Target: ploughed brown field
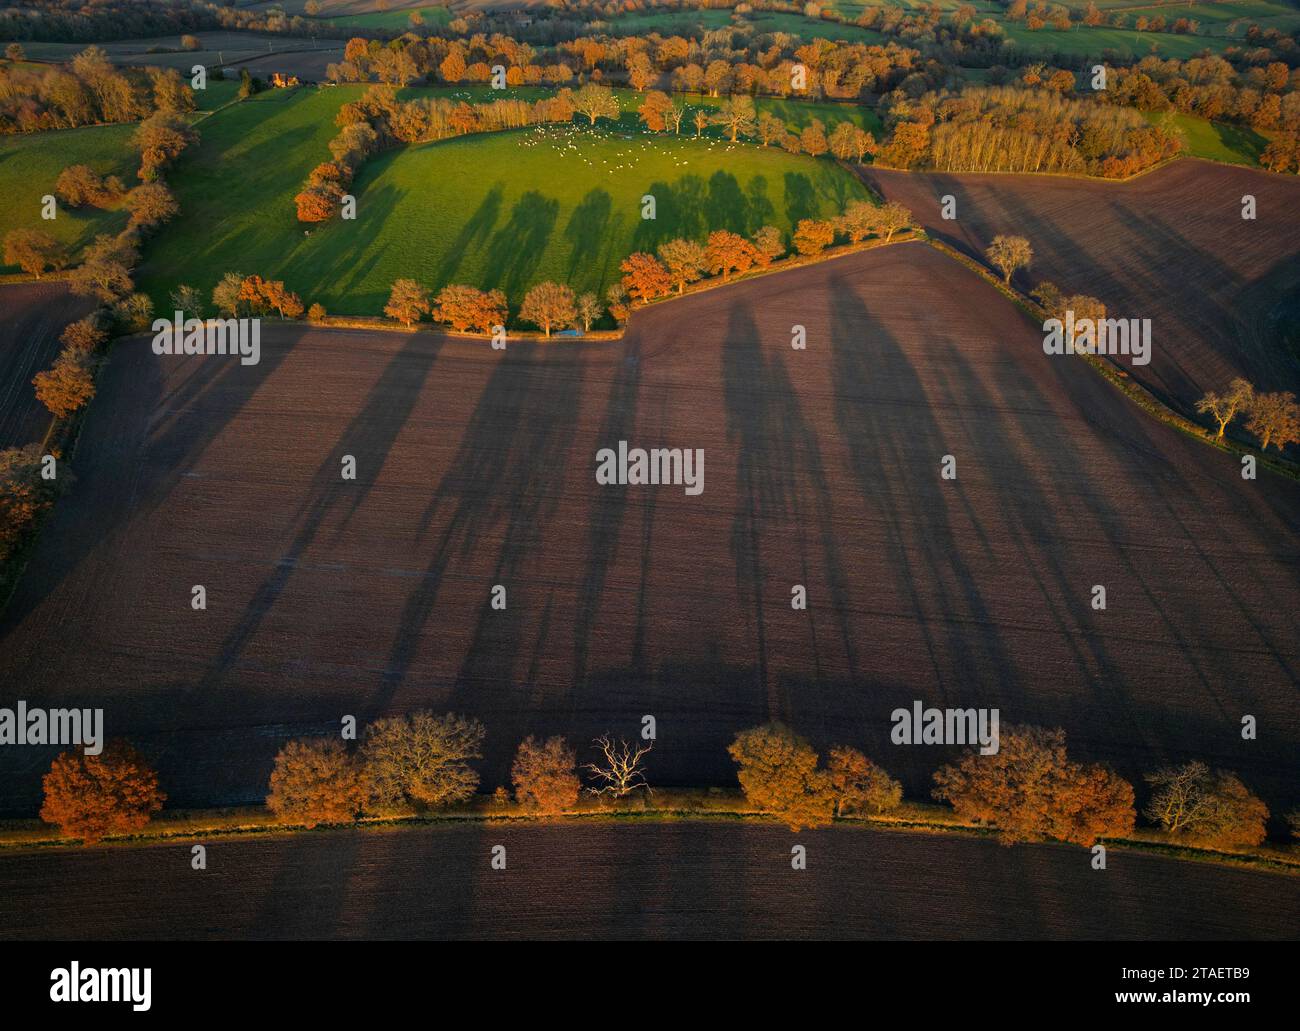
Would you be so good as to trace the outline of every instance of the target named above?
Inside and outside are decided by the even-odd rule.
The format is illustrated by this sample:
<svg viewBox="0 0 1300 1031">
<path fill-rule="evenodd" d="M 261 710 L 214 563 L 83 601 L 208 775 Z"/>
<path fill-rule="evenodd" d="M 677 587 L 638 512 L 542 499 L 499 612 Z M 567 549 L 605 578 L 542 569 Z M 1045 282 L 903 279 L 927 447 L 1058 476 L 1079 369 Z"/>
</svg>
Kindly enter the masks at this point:
<svg viewBox="0 0 1300 1031">
<path fill-rule="evenodd" d="M 59 337 L 68 323 L 88 313 L 94 305 L 70 294 L 66 284 L 53 282 L 0 285 L 0 448 L 18 446 L 41 441 L 50 425 L 51 415 L 36 398 L 32 381 L 37 373 L 49 368 L 61 349 Z"/>
<path fill-rule="evenodd" d="M 1126 183 L 1031 175 L 908 173 L 873 169 L 864 175 L 889 199 L 907 205 L 932 235 L 978 258 L 997 234 L 1025 236 L 1034 248 L 1033 264 L 1012 281 L 1028 289 L 1047 279 L 1069 294 L 1087 294 L 1103 300 L 1111 317 L 1152 319 L 1152 358 L 1149 366 L 1132 366 L 1128 358 L 1116 359 L 1157 395 L 1194 418 L 1194 402 L 1209 390 L 1222 391 L 1234 376 L 1244 376 L 1262 390 L 1300 390 L 1300 179 L 1185 158 Z M 1252 221 L 1241 218 L 1243 196 L 1255 196 L 1258 216 Z M 941 197 L 955 197 L 957 219 L 941 218 Z"/>
<path fill-rule="evenodd" d="M 108 735 L 129 737 L 155 759 L 174 806 L 255 800 L 263 796 L 274 753 L 292 735 L 337 732 L 340 718 L 430 709 L 474 714 L 488 726 L 483 787 L 503 784 L 514 748 L 525 735 L 635 735 L 646 713 L 658 719 L 651 783 L 735 785 L 726 745 L 739 729 L 778 717 L 821 746 L 859 746 L 926 798 L 930 773 L 956 750 L 890 744 L 890 712 L 913 704 L 1000 707 L 1002 721 L 1063 726 L 1077 755 L 1110 761 L 1131 780 L 1161 763 L 1199 758 L 1237 771 L 1280 815 L 1296 802 L 1300 483 L 1268 473 L 1244 482 L 1233 458 L 1170 430 L 1143 414 L 1077 358 L 1044 356 L 1038 329 L 971 271 L 921 243 L 905 243 L 702 293 L 638 312 L 625 342 L 513 343 L 496 353 L 483 340 L 267 325 L 259 366 L 221 357 L 155 357 L 146 338 L 115 346 L 76 452 L 77 488 L 58 505 L 0 629 L 0 680 L 31 706 L 103 706 Z M 694 498 L 677 486 L 598 486 L 595 453 L 622 440 L 634 447 L 703 448 L 705 491 Z M 0 751 L 3 808 L 33 814 L 52 749 Z M 794 584 L 807 585 L 809 611 L 791 610 Z M 1257 717 L 1259 740 L 1241 740 L 1242 715 Z M 807 351 L 791 349 L 792 325 L 807 327 Z M 1092 585 L 1107 587 L 1107 611 L 1091 609 Z M 939 478 L 945 454 L 957 458 L 958 480 Z M 489 607 L 494 584 L 507 587 L 507 610 Z M 207 611 L 190 608 L 194 584 L 206 586 Z M 343 456 L 356 456 L 357 480 L 340 478 Z"/>
<path fill-rule="evenodd" d="M 208 842 L 208 871 L 191 870 L 189 845 L 0 855 L 0 935 L 13 940 L 423 938 L 756 938 L 1228 940 L 1291 938 L 1300 915 L 1300 879 L 1111 850 L 1105 872 L 1091 870 L 1089 851 L 1061 846 L 1003 848 L 992 841 L 839 829 L 795 834 L 774 825 L 690 824 L 475 825 L 386 832 L 325 832 L 298 837 Z M 807 870 L 791 870 L 791 844 L 807 847 Z M 490 869 L 491 848 L 506 846 L 506 870 Z"/>
</svg>

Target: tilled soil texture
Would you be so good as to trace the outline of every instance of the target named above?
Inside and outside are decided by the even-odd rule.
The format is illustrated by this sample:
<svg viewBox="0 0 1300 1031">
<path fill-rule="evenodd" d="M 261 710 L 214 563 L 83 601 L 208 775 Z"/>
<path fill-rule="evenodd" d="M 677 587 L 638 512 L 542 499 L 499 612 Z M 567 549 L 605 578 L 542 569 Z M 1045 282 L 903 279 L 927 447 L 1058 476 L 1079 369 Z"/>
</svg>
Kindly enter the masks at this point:
<svg viewBox="0 0 1300 1031">
<path fill-rule="evenodd" d="M 94 307 L 92 303 L 72 295 L 64 283 L 49 282 L 0 285 L 0 447 L 20 446 L 42 440 L 50 424 L 50 413 L 35 397 L 33 376 L 51 366 L 61 348 L 59 337 L 69 323 L 86 314 Z"/>
<path fill-rule="evenodd" d="M 1136 366 L 1123 355 L 1115 359 L 1154 393 L 1195 419 L 1194 403 L 1208 390 L 1222 391 L 1234 376 L 1243 376 L 1263 390 L 1300 390 L 1300 179 L 1185 158 L 1127 183 L 1025 175 L 910 173 L 872 170 L 863 176 L 889 198 L 910 208 L 930 234 L 980 259 L 996 234 L 1019 235 L 1029 239 L 1034 253 L 1032 265 L 1012 280 L 1025 289 L 1050 280 L 1067 293 L 1093 295 L 1104 302 L 1111 317 L 1151 319 L 1152 351 L 1150 365 Z M 955 220 L 944 220 L 940 210 L 944 195 L 955 199 Z M 1243 197 L 1255 197 L 1257 218 L 1243 219 Z"/>
<path fill-rule="evenodd" d="M 906 243 L 722 288 L 640 311 L 625 342 L 513 342 L 501 353 L 481 340 L 267 325 L 258 366 L 223 357 L 155 357 L 146 339 L 117 345 L 90 410 L 75 461 L 76 489 L 58 505 L 0 629 L 0 683 L 33 706 L 103 706 L 108 734 L 128 736 L 157 761 L 174 806 L 256 800 L 264 793 L 275 752 L 289 736 L 338 732 L 340 718 L 430 709 L 474 714 L 488 726 L 483 787 L 500 785 L 523 736 L 561 734 L 582 745 L 605 732 L 633 737 L 652 714 L 659 734 L 648 773 L 660 785 L 735 784 L 726 746 L 739 729 L 780 717 L 823 748 L 842 742 L 863 748 L 924 798 L 932 771 L 957 749 L 891 744 L 891 712 L 914 704 L 999 707 L 1001 721 L 1063 726 L 1077 755 L 1110 761 L 1135 782 L 1159 763 L 1197 758 L 1238 771 L 1281 814 L 1296 802 L 1300 483 L 1270 474 L 1245 482 L 1235 460 L 1150 419 L 1077 358 L 1044 356 L 1035 326 L 971 271 L 923 244 Z M 683 486 L 597 485 L 596 451 L 619 445 L 703 449 L 704 493 L 692 497 Z M 3 808 L 33 814 L 52 748 L 0 749 Z M 1256 717 L 1258 740 L 1242 740 L 1242 716 Z M 808 610 L 792 608 L 793 586 L 807 587 Z M 793 326 L 806 327 L 807 350 L 791 348 Z M 191 608 L 193 586 L 206 587 L 206 611 Z M 506 588 L 506 610 L 490 607 L 494 584 Z M 940 478 L 944 455 L 956 459 L 956 480 Z M 1106 587 L 1106 610 L 1093 609 L 1094 584 Z M 345 457 L 356 458 L 356 480 L 342 478 Z"/>
<path fill-rule="evenodd" d="M 192 870 L 189 845 L 0 855 L 0 938 L 45 940 L 415 938 L 675 938 L 1227 940 L 1291 938 L 1300 915 L 1300 879 L 1111 850 L 1105 872 L 1091 869 L 1089 850 L 1031 845 L 1007 850 L 989 839 L 958 839 L 839 828 L 793 835 L 782 827 L 692 823 L 660 825 L 479 825 L 385 832 L 325 832 L 292 838 L 216 841 L 207 844 L 208 870 Z M 493 871 L 489 863 L 494 845 L 505 846 L 506 869 Z M 791 847 L 806 847 L 807 870 L 791 869 Z"/>
</svg>

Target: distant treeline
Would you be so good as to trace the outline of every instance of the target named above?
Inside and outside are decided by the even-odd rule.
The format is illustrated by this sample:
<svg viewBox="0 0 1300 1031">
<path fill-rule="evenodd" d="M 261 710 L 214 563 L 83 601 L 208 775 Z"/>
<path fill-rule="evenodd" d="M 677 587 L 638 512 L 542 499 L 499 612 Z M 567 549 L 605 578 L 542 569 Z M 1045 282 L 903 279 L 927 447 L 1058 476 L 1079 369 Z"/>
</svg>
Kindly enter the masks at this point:
<svg viewBox="0 0 1300 1031">
<path fill-rule="evenodd" d="M 192 3 L 187 0 L 115 0 L 91 4 L 81 0 L 27 0 L 0 11 L 0 39 L 9 40 L 85 43 L 177 34 L 199 30 L 212 30 L 223 27 L 214 5 Z"/>
</svg>

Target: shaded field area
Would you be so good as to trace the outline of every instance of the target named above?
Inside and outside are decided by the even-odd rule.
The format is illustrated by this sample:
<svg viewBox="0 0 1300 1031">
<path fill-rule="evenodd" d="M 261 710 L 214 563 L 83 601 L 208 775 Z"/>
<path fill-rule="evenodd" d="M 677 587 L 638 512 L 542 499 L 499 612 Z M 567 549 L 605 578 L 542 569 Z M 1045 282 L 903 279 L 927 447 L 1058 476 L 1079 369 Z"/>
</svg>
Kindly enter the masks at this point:
<svg viewBox="0 0 1300 1031">
<path fill-rule="evenodd" d="M 32 379 L 37 373 L 50 367 L 61 348 L 59 336 L 68 323 L 88 313 L 94 303 L 72 295 L 64 283 L 47 282 L 0 285 L 0 448 L 41 442 L 50 423 L 50 414 L 35 397 Z"/>
<path fill-rule="evenodd" d="M 1035 255 L 1030 270 L 1016 274 L 1015 283 L 1027 288 L 1048 279 L 1068 294 L 1082 293 L 1101 298 L 1112 317 L 1152 319 L 1152 359 L 1145 368 L 1118 359 L 1141 383 L 1194 419 L 1194 402 L 1208 390 L 1222 390 L 1234 376 L 1244 376 L 1262 390 L 1300 390 L 1300 326 L 1295 315 L 1300 298 L 1300 180 L 1185 158 L 1125 184 L 1019 175 L 904 173 L 872 169 L 866 174 L 888 198 L 907 205 L 931 234 L 978 258 L 996 234 L 1022 235 L 1030 241 Z M 954 196 L 958 218 L 946 222 L 939 213 L 942 196 Z M 1256 197 L 1257 219 L 1241 218 L 1244 195 Z"/>
<path fill-rule="evenodd" d="M 1106 871 L 1093 871 L 1087 850 L 1039 846 L 1004 849 L 994 842 L 837 828 L 794 835 L 781 827 L 691 823 L 647 825 L 466 826 L 383 832 L 323 832 L 300 837 L 208 843 L 208 871 L 192 872 L 188 845 L 0 856 L 0 939 L 21 940 L 424 938 L 698 939 L 1197 940 L 1288 939 L 1300 918 L 1300 879 L 1111 851 Z M 792 871 L 789 851 L 795 842 L 807 847 L 808 869 Z M 489 868 L 494 845 L 506 846 L 506 870 Z"/>
<path fill-rule="evenodd" d="M 340 719 L 433 708 L 475 714 L 488 726 L 483 788 L 503 784 L 514 749 L 526 734 L 635 734 L 645 713 L 659 721 L 649 779 L 664 786 L 735 783 L 725 748 L 737 730 L 777 716 L 823 747 L 842 742 L 864 748 L 920 798 L 951 749 L 891 745 L 889 713 L 912 704 L 999 706 L 1002 720 L 1064 726 L 1078 756 L 1111 761 L 1132 781 L 1159 764 L 1197 758 L 1238 771 L 1279 816 L 1296 803 L 1300 484 L 1270 475 L 1243 482 L 1234 461 L 1147 418 L 1079 360 L 1043 356 L 1038 331 L 989 285 L 924 244 L 901 244 L 715 290 L 639 312 L 622 344 L 515 342 L 495 353 L 482 340 L 268 326 L 260 365 L 153 355 L 145 339 L 116 346 L 79 442 L 76 489 L 58 505 L 0 629 L 0 682 L 21 686 L 27 703 L 103 706 L 108 734 L 133 738 L 157 763 L 176 807 L 260 799 L 277 749 L 291 735 L 337 732 Z M 619 444 L 704 449 L 705 488 L 596 485 L 595 452 Z M 30 816 L 53 750 L 29 747 L 0 752 L 0 809 Z M 1241 740 L 1242 714 L 1257 716 L 1259 741 Z M 793 584 L 808 586 L 809 610 L 791 610 Z M 1091 610 L 1092 585 L 1108 586 L 1108 610 Z M 808 350 L 790 349 L 792 325 L 807 327 Z M 945 453 L 959 462 L 956 482 L 938 476 Z M 206 586 L 207 611 L 190 609 L 192 585 Z M 494 584 L 507 586 L 507 610 L 489 607 Z M 356 457 L 357 479 L 340 479 L 343 456 Z"/>
</svg>

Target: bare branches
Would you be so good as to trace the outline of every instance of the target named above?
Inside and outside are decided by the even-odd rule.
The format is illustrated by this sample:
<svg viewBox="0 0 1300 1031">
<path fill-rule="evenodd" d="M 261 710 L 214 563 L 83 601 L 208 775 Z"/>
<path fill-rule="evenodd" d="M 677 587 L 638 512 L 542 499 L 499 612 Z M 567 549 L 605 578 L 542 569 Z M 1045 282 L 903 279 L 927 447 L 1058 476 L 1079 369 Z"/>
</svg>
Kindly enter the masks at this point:
<svg viewBox="0 0 1300 1031">
<path fill-rule="evenodd" d="M 596 795 L 608 794 L 615 798 L 625 797 L 638 788 L 644 788 L 648 795 L 652 792 L 645 778 L 642 763 L 645 756 L 652 750 L 652 745 L 637 746 L 623 740 L 614 741 L 605 734 L 593 742 L 602 754 L 602 761 L 587 764 L 583 767 L 597 782 L 598 786 L 587 788 L 590 793 Z"/>
</svg>

